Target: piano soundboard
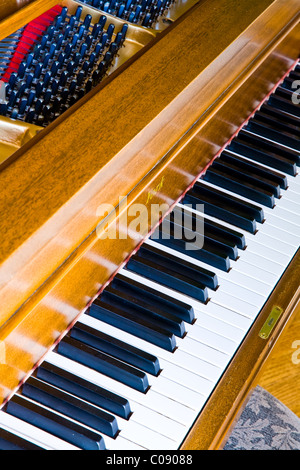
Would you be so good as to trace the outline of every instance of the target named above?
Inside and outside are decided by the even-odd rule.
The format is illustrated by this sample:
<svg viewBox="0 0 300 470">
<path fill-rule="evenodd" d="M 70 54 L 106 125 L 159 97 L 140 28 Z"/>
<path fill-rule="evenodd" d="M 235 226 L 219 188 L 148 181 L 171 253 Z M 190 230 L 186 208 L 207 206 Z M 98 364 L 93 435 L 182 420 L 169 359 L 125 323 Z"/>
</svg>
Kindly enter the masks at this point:
<svg viewBox="0 0 300 470">
<path fill-rule="evenodd" d="M 295 63 L 293 68 L 263 102 L 173 209 L 167 220 L 171 236 L 164 237 L 164 221 L 131 258 L 59 343 L 0 411 L 0 450 L 178 450 L 284 272 L 299 249 L 300 181 L 298 174 L 300 159 L 300 107 L 292 97 L 299 98 L 293 83 L 300 80 L 300 64 Z M 162 13 L 172 6 L 164 0 L 127 2 L 87 0 L 81 2 L 70 2 L 70 8 L 57 6 L 0 42 L 0 77 L 5 87 L 5 97 L 0 105 L 0 113 L 3 117 L 40 128 L 48 125 L 103 79 L 115 60 L 119 58 L 133 23 L 153 31 Z M 203 227 L 203 246 L 196 250 L 187 250 L 186 239 L 175 237 L 175 230 L 191 235 L 197 226 Z M 98 21 L 93 25 L 89 7 L 95 12 L 99 7 Z M 124 21 L 113 23 L 109 15 L 115 15 Z"/>
</svg>

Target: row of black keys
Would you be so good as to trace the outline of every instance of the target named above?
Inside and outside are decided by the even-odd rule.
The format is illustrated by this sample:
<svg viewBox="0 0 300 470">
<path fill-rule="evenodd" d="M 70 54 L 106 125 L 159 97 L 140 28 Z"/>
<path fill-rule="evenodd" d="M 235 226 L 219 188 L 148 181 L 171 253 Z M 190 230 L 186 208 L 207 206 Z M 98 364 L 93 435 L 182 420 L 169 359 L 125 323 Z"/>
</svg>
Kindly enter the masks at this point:
<svg viewBox="0 0 300 470">
<path fill-rule="evenodd" d="M 38 427 L 83 449 L 104 449 L 102 433 L 116 439 L 119 429 L 116 416 L 128 420 L 132 413 L 128 400 L 45 361 L 35 372 L 22 387 L 22 395 L 16 394 L 8 403 L 4 411 Z M 57 346 L 57 353 L 87 366 L 142 393 L 147 393 L 149 387 L 147 373 L 157 377 L 160 372 L 160 365 L 157 357 L 101 332 L 78 321 L 71 331 Z M 117 299 L 119 304 L 135 305 L 137 310 L 143 313 L 148 312 L 151 321 L 151 310 L 157 318 L 161 316 L 176 323 L 182 334 L 183 321 L 194 322 L 194 313 L 192 307 L 122 276 L 118 275 L 104 293 L 104 300 Z M 0 431 L 0 448 L 18 448 L 35 449 L 36 446 L 9 433 Z M 97 317 L 97 306 L 102 302 L 97 300 L 88 313 Z M 78 422 L 69 421 L 65 416 L 72 418 Z M 94 432 L 79 423 L 92 427 Z M 51 409 L 63 415 L 54 414 Z M 41 407 L 45 405 L 48 409 Z"/>
</svg>

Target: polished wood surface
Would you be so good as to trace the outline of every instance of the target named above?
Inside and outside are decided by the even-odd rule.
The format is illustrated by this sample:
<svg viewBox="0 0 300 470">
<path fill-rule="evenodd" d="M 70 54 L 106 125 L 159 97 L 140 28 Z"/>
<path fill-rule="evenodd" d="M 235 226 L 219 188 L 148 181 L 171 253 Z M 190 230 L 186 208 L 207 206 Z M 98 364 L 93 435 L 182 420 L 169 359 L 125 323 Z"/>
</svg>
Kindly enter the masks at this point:
<svg viewBox="0 0 300 470">
<path fill-rule="evenodd" d="M 120 196 L 126 197 L 129 207 L 134 203 L 166 203 L 169 209 L 192 183 L 292 65 L 299 55 L 299 2 L 295 0 L 257 1 L 212 0 L 201 2 L 127 64 L 89 94 L 77 105 L 24 146 L 9 160 L 1 172 L 0 217 L 2 240 L 0 248 L 0 297 L 1 301 L 0 332 L 1 359 L 0 372 L 0 395 L 2 402 L 8 398 L 62 336 L 111 278 L 153 227 L 153 222 L 149 219 L 146 231 L 127 239 L 100 240 L 97 228 L 101 218 L 96 211 L 100 204 L 109 203 L 117 208 Z M 113 224 L 116 214 L 110 213 L 106 221 Z M 119 221 L 126 208 L 122 207 L 116 217 Z M 250 361 L 244 372 L 250 374 Z"/>
<path fill-rule="evenodd" d="M 300 327 L 300 303 L 294 311 L 292 317 L 282 332 L 277 342 L 263 366 L 258 378 L 258 384 L 264 388 L 270 393 L 278 399 L 300 418 Z"/>
<path fill-rule="evenodd" d="M 8 17 L 25 6 L 32 2 L 34 0 L 0 0 L 0 20 L 4 19 Z"/>
<path fill-rule="evenodd" d="M 299 308 L 300 302 L 300 287 L 299 283 L 300 265 L 300 249 L 299 249 L 269 299 L 263 308 L 258 318 L 222 377 L 182 447 L 183 450 L 198 449 L 196 450 L 208 449 L 213 450 L 222 448 L 225 443 L 230 432 L 240 415 L 253 388 L 257 385 L 260 371 L 275 343 L 287 322 Z M 267 341 L 259 336 L 260 331 L 274 306 L 278 306 L 283 309 L 283 313 Z"/>
</svg>

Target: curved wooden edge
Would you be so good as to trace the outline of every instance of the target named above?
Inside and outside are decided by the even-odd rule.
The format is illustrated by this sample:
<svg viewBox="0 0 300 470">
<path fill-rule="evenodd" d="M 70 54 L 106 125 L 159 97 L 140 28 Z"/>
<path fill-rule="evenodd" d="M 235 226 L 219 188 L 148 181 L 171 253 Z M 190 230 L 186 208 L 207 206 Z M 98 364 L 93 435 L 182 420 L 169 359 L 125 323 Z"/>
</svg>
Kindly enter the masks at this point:
<svg viewBox="0 0 300 470">
<path fill-rule="evenodd" d="M 208 400 L 190 432 L 182 445 L 180 450 L 214 450 L 221 449 L 226 442 L 231 431 L 243 410 L 251 391 L 257 384 L 259 373 L 263 365 L 287 323 L 299 307 L 300 303 L 300 287 L 299 283 L 300 273 L 300 248 L 292 260 L 258 317 L 212 394 Z M 268 339 L 261 339 L 259 333 L 274 306 L 282 308 L 283 313 Z"/>
</svg>

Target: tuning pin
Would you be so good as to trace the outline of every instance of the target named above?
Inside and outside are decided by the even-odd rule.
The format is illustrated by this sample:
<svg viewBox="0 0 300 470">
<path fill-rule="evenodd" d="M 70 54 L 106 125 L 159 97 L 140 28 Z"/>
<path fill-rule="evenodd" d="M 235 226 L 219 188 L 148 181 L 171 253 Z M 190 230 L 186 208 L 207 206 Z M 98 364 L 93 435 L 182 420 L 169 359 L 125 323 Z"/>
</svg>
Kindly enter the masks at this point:
<svg viewBox="0 0 300 470">
<path fill-rule="evenodd" d="M 67 71 L 63 71 L 60 76 L 59 82 L 59 86 L 63 87 L 64 86 L 65 86 L 67 80 L 68 74 L 68 72 Z"/>
<path fill-rule="evenodd" d="M 64 22 L 66 18 L 68 13 L 68 9 L 67 7 L 63 7 L 62 12 L 61 10 L 61 15 L 60 15 L 62 18 Z"/>
<path fill-rule="evenodd" d="M 79 52 L 82 58 L 83 58 L 88 48 L 87 44 L 85 43 L 83 43 L 81 47 Z"/>
<path fill-rule="evenodd" d="M 102 46 L 105 46 L 108 40 L 108 35 L 109 34 L 105 33 L 102 35 L 101 42 Z"/>
<path fill-rule="evenodd" d="M 117 13 L 118 18 L 119 17 L 123 17 L 122 16 L 125 10 L 125 4 L 121 4 L 119 7 L 119 9 Z"/>
<path fill-rule="evenodd" d="M 128 18 L 128 21 L 131 23 L 135 22 L 134 21 L 135 16 L 134 12 L 131 12 Z"/>
<path fill-rule="evenodd" d="M 43 90 L 43 83 L 39 81 L 38 81 L 35 86 L 35 92 L 37 97 L 38 97 L 42 94 Z"/>
<path fill-rule="evenodd" d="M 34 79 L 34 77 L 33 73 L 28 73 L 28 75 L 27 73 L 25 77 L 26 83 L 26 87 L 29 88 L 30 88 L 32 83 Z"/>
<path fill-rule="evenodd" d="M 108 12 L 109 12 L 110 8 L 108 7 L 110 7 L 110 3 L 109 2 L 105 2 L 103 6 L 103 11 Z"/>
<path fill-rule="evenodd" d="M 66 40 L 70 34 L 72 30 L 72 27 L 69 25 L 67 25 L 65 29 L 65 31 L 63 35 L 62 34 L 63 40 Z"/>
<path fill-rule="evenodd" d="M 116 52 L 117 52 L 118 48 L 117 44 L 114 42 L 113 41 L 110 45 L 109 50 L 113 56 Z"/>
<path fill-rule="evenodd" d="M 99 20 L 98 23 L 101 27 L 103 29 L 105 25 L 107 18 L 105 15 L 102 15 Z"/>
<path fill-rule="evenodd" d="M 127 33 L 128 28 L 128 24 L 126 23 L 124 23 L 122 27 L 121 32 L 123 40 L 123 42 L 125 38 Z"/>
<path fill-rule="evenodd" d="M 45 68 L 46 69 L 48 65 L 51 58 L 51 55 L 48 53 L 46 53 L 44 57 L 43 64 L 43 68 Z"/>
<path fill-rule="evenodd" d="M 51 79 L 51 72 L 49 71 L 47 71 L 44 76 L 43 81 L 44 88 L 45 86 L 46 88 L 49 84 Z"/>
<path fill-rule="evenodd" d="M 34 71 L 34 78 L 40 78 L 41 73 L 43 68 L 43 64 L 41 63 L 37 63 L 39 64 L 36 64 Z"/>
<path fill-rule="evenodd" d="M 13 89 L 16 83 L 16 82 L 18 75 L 16 72 L 12 72 L 9 79 L 9 84 L 12 89 Z"/>
<path fill-rule="evenodd" d="M 24 115 L 26 110 L 27 104 L 27 100 L 26 98 L 22 98 L 20 101 L 19 106 L 19 115 Z"/>
<path fill-rule="evenodd" d="M 18 75 L 19 78 L 23 78 L 25 74 L 26 68 L 26 63 L 22 62 L 21 62 L 20 66 L 19 64 L 18 73 L 17 71 Z"/>
<path fill-rule="evenodd" d="M 32 64 L 34 59 L 34 55 L 33 53 L 29 53 L 26 59 L 26 67 L 29 68 L 30 68 Z"/>
<path fill-rule="evenodd" d="M 80 41 L 83 37 L 85 32 L 86 31 L 84 26 L 82 24 L 79 28 L 78 33 L 78 37 Z"/>
<path fill-rule="evenodd" d="M 113 56 L 111 52 L 109 51 L 108 50 L 105 54 L 104 59 L 105 64 L 106 62 L 106 66 L 108 69 L 108 67 L 111 63 L 113 59 Z"/>
<path fill-rule="evenodd" d="M 113 34 L 115 28 L 114 24 L 111 23 L 108 27 L 107 30 L 108 39 L 110 40 Z"/>
<path fill-rule="evenodd" d="M 59 83 L 57 79 L 54 79 L 51 84 L 51 87 L 53 95 L 56 95 L 59 87 Z"/>
<path fill-rule="evenodd" d="M 83 8 L 82 6 L 78 6 L 76 11 L 75 16 L 77 20 L 78 21 L 79 21 L 82 13 Z"/>
<path fill-rule="evenodd" d="M 34 101 L 36 97 L 36 95 L 35 90 L 31 90 L 28 95 L 27 102 L 28 106 L 30 107 Z"/>
<path fill-rule="evenodd" d="M 78 73 L 77 78 L 77 84 L 79 87 L 82 83 L 85 77 L 85 72 L 82 70 Z"/>
<path fill-rule="evenodd" d="M 86 29 L 89 29 L 91 23 L 92 17 L 92 16 L 88 14 L 85 18 L 83 24 Z"/>
</svg>

